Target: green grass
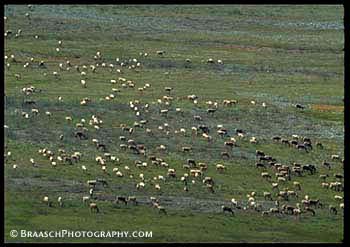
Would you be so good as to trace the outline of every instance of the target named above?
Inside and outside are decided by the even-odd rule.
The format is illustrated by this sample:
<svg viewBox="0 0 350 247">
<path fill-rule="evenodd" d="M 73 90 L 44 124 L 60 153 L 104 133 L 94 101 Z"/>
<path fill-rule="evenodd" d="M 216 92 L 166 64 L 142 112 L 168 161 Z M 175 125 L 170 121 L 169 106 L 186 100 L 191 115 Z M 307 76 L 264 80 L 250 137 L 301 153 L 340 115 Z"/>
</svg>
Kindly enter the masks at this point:
<svg viewBox="0 0 350 247">
<path fill-rule="evenodd" d="M 10 191 L 5 199 L 7 203 L 14 202 L 13 211 L 7 212 L 5 220 L 12 219 L 5 229 L 5 237 L 9 239 L 8 229 L 34 229 L 38 231 L 48 231 L 60 229 L 79 230 L 120 230 L 131 231 L 136 230 L 152 231 L 152 238 L 132 239 L 121 239 L 125 242 L 136 241 L 154 242 L 156 238 L 162 242 L 214 241 L 225 241 L 230 240 L 236 242 L 276 242 L 285 241 L 286 237 L 291 242 L 309 241 L 314 242 L 338 242 L 338 232 L 340 216 L 331 217 L 328 213 L 320 215 L 315 218 L 306 217 L 296 222 L 294 218 L 284 219 L 270 217 L 268 227 L 265 218 L 247 213 L 239 213 L 234 217 L 230 217 L 217 213 L 203 214 L 177 210 L 168 212 L 168 216 L 158 215 L 154 209 L 144 206 L 133 208 L 122 206 L 113 206 L 101 202 L 102 214 L 91 215 L 87 208 L 82 207 L 79 203 L 71 203 L 65 209 L 55 208 L 47 208 L 36 200 L 26 196 L 26 193 L 18 193 Z M 31 242 L 61 241 L 63 239 L 33 239 L 29 238 L 20 240 Z M 86 242 L 90 239 L 65 239 L 63 241 Z M 112 242 L 118 239 L 97 239 L 94 241 Z M 14 210 L 24 213 L 19 216 Z M 216 232 L 215 239 L 210 234 Z M 176 224 L 176 230 L 173 229 Z"/>
<path fill-rule="evenodd" d="M 344 194 L 321 188 L 318 174 L 330 174 L 328 181 L 335 181 L 333 173 L 344 173 L 340 163 L 329 160 L 332 154 L 344 155 L 344 114 L 340 109 L 344 95 L 343 10 L 341 6 L 255 6 L 251 5 L 207 6 L 167 6 L 163 5 L 133 6 L 34 5 L 30 12 L 25 5 L 6 5 L 5 10 L 5 30 L 23 30 L 20 37 L 11 36 L 5 39 L 5 55 L 15 54 L 16 62 L 10 61 L 10 68 L 5 68 L 5 124 L 9 126 L 5 131 L 5 149 L 13 154 L 5 162 L 5 238 L 7 242 L 89 242 L 144 242 L 339 242 L 343 237 L 343 214 L 333 196 Z M 316 216 L 302 215 L 300 221 L 288 216 L 263 216 L 257 212 L 237 210 L 235 218 L 220 213 L 220 203 L 234 198 L 247 201 L 246 194 L 256 190 L 258 200 L 264 201 L 263 191 L 271 191 L 271 183 L 261 178 L 261 172 L 266 171 L 273 175 L 277 172 L 271 168 L 259 169 L 255 167 L 255 152 L 257 148 L 276 158 L 279 163 L 290 165 L 294 162 L 305 164 L 315 164 L 319 170 L 316 175 L 295 176 L 280 188 L 293 189 L 292 181 L 299 181 L 303 185 L 298 198 L 287 202 L 294 205 L 306 195 L 320 199 L 327 207 L 316 210 Z M 65 229 L 78 230 L 144 230 L 154 232 L 151 239 L 30 239 L 10 238 L 10 229 L 45 230 Z M 143 203 L 138 206 L 119 206 L 107 201 L 98 201 L 102 214 L 91 214 L 81 200 L 88 192 L 86 180 L 105 177 L 110 187 L 96 189 L 100 196 L 133 195 L 143 199 L 159 195 L 170 215 L 159 215 L 156 210 Z M 119 148 L 121 134 L 145 145 L 149 155 L 160 157 L 177 171 L 178 178 L 161 183 L 161 192 L 148 182 L 143 192 L 135 189 L 140 172 L 149 180 L 158 175 L 166 176 L 167 168 L 154 166 L 145 158 Z M 204 175 L 215 178 L 215 194 L 208 193 L 200 178 L 193 178 L 194 184 L 190 183 L 188 192 L 184 192 L 179 176 L 190 172 L 182 167 L 190 157 L 209 166 Z M 92 57 L 100 50 L 106 64 L 137 58 L 142 63 L 138 71 L 117 65 L 114 70 L 98 67 L 96 73 L 87 70 L 87 89 L 80 86 L 82 77 L 73 67 L 97 63 Z M 306 153 L 272 142 L 271 137 L 278 135 L 290 139 L 293 134 L 310 137 L 314 142 L 321 141 L 325 148 Z M 215 133 L 217 124 L 223 124 L 233 137 L 236 129 L 243 129 L 248 133 L 230 153 L 231 159 L 223 160 L 219 152 L 225 151 L 223 140 Z M 47 159 L 37 152 L 44 147 L 57 153 L 61 147 L 71 154 L 76 151 L 83 153 L 81 161 L 71 166 L 59 163 L 54 169 Z M 92 138 L 97 138 L 107 145 L 109 152 L 121 159 L 119 163 L 107 162 L 108 175 L 103 174 L 94 157 L 103 154 L 93 146 Z M 213 140 L 210 144 L 201 138 L 191 136 L 191 127 L 200 124 L 193 119 L 193 115 L 201 115 L 204 123 L 210 127 Z M 83 117 L 86 121 L 89 139 L 80 141 L 73 137 L 75 126 Z M 65 199 L 65 208 L 48 208 L 40 201 L 47 195 L 54 200 L 60 195 Z M 148 114 L 142 110 L 140 119 L 130 110 L 129 102 L 137 99 L 141 101 L 140 109 L 146 102 L 150 105 Z M 122 131 L 120 124 L 132 125 L 142 119 L 149 120 L 144 128 L 136 128 L 132 135 Z M 166 94 L 163 88 L 168 86 L 175 88 L 171 93 L 174 98 L 170 106 L 155 103 Z M 120 77 L 135 81 L 135 89 L 122 87 L 120 82 L 111 85 L 110 80 Z M 213 116 L 208 116 L 205 101 L 218 101 L 220 106 Z M 40 112 L 38 116 L 31 115 L 32 106 L 21 106 L 24 99 L 34 99 Z M 103 119 L 102 129 L 97 130 L 88 124 L 93 114 Z M 24 97 L 21 90 L 31 84 L 43 92 Z M 60 71 L 58 64 L 70 60 L 73 66 L 70 71 Z M 230 107 L 222 107 L 223 99 L 237 99 L 238 105 Z M 168 137 L 157 128 L 166 122 L 171 127 Z M 199 98 L 197 106 L 185 99 L 188 94 L 196 94 Z M 135 168 L 134 160 L 148 161 L 147 169 Z M 336 216 L 330 215 L 327 209 L 330 204 L 337 206 L 340 213 Z M 103 99 L 112 92 L 112 88 L 121 89 L 110 102 Z M 208 58 L 223 59 L 224 65 L 205 63 Z M 228 167 L 224 173 L 218 173 L 214 167 L 218 162 Z M 324 159 L 335 165 L 330 171 L 321 166 Z M 116 166 L 125 176 L 119 179 L 111 172 Z M 190 145 L 194 148 L 189 154 L 183 154 L 180 147 Z M 173 131 L 186 128 L 186 136 L 175 136 Z M 88 96 L 92 102 L 86 106 L 81 106 L 79 101 Z M 152 84 L 142 95 L 137 89 L 147 83 Z M 159 116 L 159 109 L 171 109 L 167 117 Z M 161 144 L 166 145 L 169 151 L 162 153 L 155 149 Z M 297 102 L 307 107 L 301 112 L 293 107 Z M 254 135 L 258 138 L 259 144 L 251 144 L 248 139 Z M 22 67 L 31 57 L 36 61 L 27 68 Z M 182 117 L 175 113 L 176 106 L 185 110 Z M 55 50 L 59 40 L 64 40 L 59 54 Z M 38 68 L 37 63 L 45 60 L 46 68 Z M 22 111 L 29 113 L 31 118 L 26 119 L 21 116 Z M 152 128 L 154 136 L 145 133 L 145 128 Z M 30 163 L 31 157 L 39 165 L 35 169 Z M 82 173 L 81 165 L 85 165 L 90 173 Z M 65 116 L 73 116 L 72 124 L 66 121 Z M 167 51 L 162 57 L 155 53 L 159 50 Z M 30 21 L 23 16 L 27 12 L 31 13 Z M 139 56 L 139 52 L 148 52 L 148 57 Z M 52 71 L 57 71 L 61 77 L 54 78 Z M 323 111 L 314 106 L 321 106 L 330 110 Z M 45 116 L 45 111 L 51 111 L 52 117 Z M 15 74 L 21 74 L 21 79 L 16 81 Z M 116 73 L 116 68 L 121 69 L 123 74 Z M 13 170 L 12 165 L 17 164 L 19 169 Z M 58 96 L 62 96 L 63 102 L 58 102 Z M 184 61 L 191 58 L 191 65 Z M 267 108 L 260 106 L 265 101 Z"/>
</svg>

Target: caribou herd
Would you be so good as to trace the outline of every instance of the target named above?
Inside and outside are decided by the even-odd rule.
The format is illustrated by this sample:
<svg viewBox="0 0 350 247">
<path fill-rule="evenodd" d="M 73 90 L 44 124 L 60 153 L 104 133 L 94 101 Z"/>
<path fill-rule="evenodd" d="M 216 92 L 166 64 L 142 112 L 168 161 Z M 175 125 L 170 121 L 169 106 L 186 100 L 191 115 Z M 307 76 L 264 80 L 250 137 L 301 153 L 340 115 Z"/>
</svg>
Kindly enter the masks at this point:
<svg viewBox="0 0 350 247">
<path fill-rule="evenodd" d="M 319 163 L 305 163 L 293 162 L 289 164 L 281 161 L 255 146 L 262 140 L 292 151 L 296 150 L 305 155 L 310 155 L 315 152 L 326 152 L 327 146 L 316 139 L 298 135 L 261 137 L 252 135 L 242 127 L 234 129 L 227 128 L 222 124 L 212 125 L 218 112 L 240 106 L 240 100 L 229 98 L 209 101 L 197 94 L 181 95 L 176 94 L 176 85 L 155 88 L 164 94 L 149 101 L 143 99 L 147 92 L 155 89 L 151 82 L 143 84 L 124 75 L 124 71 L 140 74 L 144 67 L 144 61 L 155 57 L 160 59 L 169 53 L 165 50 L 143 51 L 137 56 L 129 58 L 116 58 L 112 62 L 101 50 L 97 50 L 90 63 L 71 59 L 50 61 L 34 55 L 28 59 L 13 49 L 11 54 L 5 54 L 5 67 L 6 81 L 12 76 L 19 86 L 23 80 L 21 91 L 23 98 L 22 104 L 17 106 L 17 116 L 24 119 L 53 118 L 59 111 L 46 109 L 41 104 L 40 96 L 48 92 L 40 88 L 40 84 L 28 85 L 29 81 L 23 81 L 25 71 L 34 70 L 46 76 L 47 80 L 61 82 L 66 74 L 75 75 L 78 79 L 75 83 L 81 85 L 78 107 L 85 108 L 100 102 L 115 102 L 124 91 L 137 99 L 120 102 L 128 107 L 128 114 L 135 119 L 134 123 L 119 123 L 120 135 L 114 138 L 119 142 L 117 146 L 109 144 L 105 137 L 99 134 L 101 130 L 111 128 L 99 112 L 92 112 L 89 118 L 78 119 L 73 115 L 67 115 L 59 120 L 61 125 L 74 127 L 74 131 L 68 135 L 60 134 L 50 146 L 42 147 L 28 159 L 33 169 L 40 169 L 41 165 L 36 160 L 42 157 L 56 170 L 64 166 L 79 167 L 81 174 L 91 178 L 83 183 L 87 191 L 80 197 L 83 205 L 93 213 L 100 213 L 103 209 L 95 189 L 104 190 L 118 183 L 119 179 L 128 178 L 138 193 L 144 192 L 146 200 L 141 200 L 133 194 L 115 194 L 115 199 L 109 203 L 135 207 L 147 205 L 156 209 L 161 214 L 168 215 L 169 208 L 163 204 L 158 192 L 167 187 L 170 181 L 177 181 L 184 188 L 178 193 L 189 193 L 192 184 L 200 184 L 209 196 L 213 196 L 220 192 L 216 176 L 223 174 L 229 174 L 234 178 L 230 165 L 235 159 L 232 154 L 243 142 L 250 146 L 250 153 L 255 157 L 250 160 L 251 169 L 261 176 L 261 183 L 269 184 L 270 189 L 265 191 L 248 191 L 246 197 L 232 198 L 223 202 L 216 210 L 229 216 L 235 216 L 245 211 L 257 212 L 263 217 L 285 217 L 294 216 L 297 220 L 303 215 L 317 216 L 319 210 L 327 209 L 331 215 L 336 215 L 344 208 L 343 189 L 343 173 L 333 173 L 334 167 L 344 167 L 344 161 L 339 154 L 329 154 L 328 158 Z M 139 135 L 145 135 L 150 141 L 162 137 L 191 138 L 202 145 L 210 145 L 219 140 L 220 148 L 216 151 L 222 162 L 215 163 L 211 160 L 201 160 L 192 158 L 191 153 L 196 152 L 196 147 L 185 144 L 178 146 L 176 150 L 169 150 L 169 143 L 161 143 L 154 148 L 146 143 L 138 141 Z M 300 180 L 305 177 L 311 177 L 319 180 L 319 186 L 327 193 L 338 193 L 332 202 L 323 201 L 313 195 Z M 23 34 L 32 35 L 35 41 L 41 37 L 41 33 L 27 34 L 25 29 L 12 30 L 11 18 L 6 17 L 5 43 L 10 43 L 14 39 L 20 39 Z M 103 83 L 110 91 L 99 100 L 88 94 L 94 91 L 94 78 L 103 72 L 111 77 Z M 67 207 L 68 196 L 62 193 L 56 200 L 48 192 L 39 199 L 49 207 Z M 79 145 L 80 151 L 71 151 L 63 145 L 65 138 L 72 138 L 81 143 L 85 143 L 90 148 L 85 150 Z M 191 113 L 190 120 L 196 124 L 176 128 L 167 122 L 171 115 L 179 120 L 188 118 Z M 169 152 L 176 152 L 186 160 L 181 167 L 174 166 L 168 158 Z M 223 59 L 203 58 L 202 62 L 208 66 L 225 66 Z M 68 46 L 63 39 L 57 40 L 52 50 L 58 54 Z M 123 164 L 120 159 L 120 154 L 132 157 L 134 163 Z M 5 144 L 5 159 L 7 165 L 11 163 L 11 151 Z M 25 16 L 29 22 L 36 15 L 30 6 Z M 65 101 L 65 95 L 53 95 L 52 100 L 58 103 Z M 206 113 L 200 114 L 192 110 L 201 105 L 206 107 Z M 152 117 L 164 122 L 157 127 L 151 126 Z M 308 108 L 298 103 L 294 105 L 297 111 L 303 111 Z M 158 174 L 152 177 L 147 174 L 148 169 L 156 169 Z M 261 111 L 268 111 L 268 103 L 263 101 Z M 13 163 L 12 168 L 19 171 L 23 165 Z M 250 107 L 259 107 L 256 100 L 252 98 Z M 184 62 L 191 65 L 193 59 L 187 58 Z M 26 70 L 15 71 L 18 66 L 23 66 Z M 95 171 L 92 166 L 99 167 L 99 172 Z M 11 128 L 11 122 L 4 127 Z M 99 153 L 90 159 L 92 153 Z M 206 123 L 206 119 L 211 119 L 210 124 Z M 63 103 L 60 111 L 65 111 Z"/>
</svg>

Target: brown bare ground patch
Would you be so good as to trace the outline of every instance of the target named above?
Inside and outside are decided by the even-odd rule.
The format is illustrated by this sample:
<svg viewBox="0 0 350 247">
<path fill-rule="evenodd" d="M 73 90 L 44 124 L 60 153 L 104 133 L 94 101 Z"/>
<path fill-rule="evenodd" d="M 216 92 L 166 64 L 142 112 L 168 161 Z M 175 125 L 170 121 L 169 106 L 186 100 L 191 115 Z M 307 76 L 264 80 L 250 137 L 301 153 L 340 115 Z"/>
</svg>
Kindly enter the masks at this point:
<svg viewBox="0 0 350 247">
<path fill-rule="evenodd" d="M 250 46 L 234 45 L 226 45 L 219 47 L 223 49 L 228 49 L 228 50 L 232 49 L 237 50 L 252 51 L 256 51 L 260 49 L 261 49 L 261 48 L 254 46 Z"/>
<path fill-rule="evenodd" d="M 314 110 L 323 111 L 333 111 L 340 112 L 344 111 L 344 106 L 331 105 L 315 104 L 317 105 L 313 105 L 310 107 Z"/>
</svg>

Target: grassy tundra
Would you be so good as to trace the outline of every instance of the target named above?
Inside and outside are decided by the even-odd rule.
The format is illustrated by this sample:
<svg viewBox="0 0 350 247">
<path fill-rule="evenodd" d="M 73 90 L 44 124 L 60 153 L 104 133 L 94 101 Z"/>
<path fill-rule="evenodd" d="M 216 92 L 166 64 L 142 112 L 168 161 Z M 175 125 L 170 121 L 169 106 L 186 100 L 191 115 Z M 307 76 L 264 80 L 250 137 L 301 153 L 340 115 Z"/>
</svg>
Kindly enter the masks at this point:
<svg viewBox="0 0 350 247">
<path fill-rule="evenodd" d="M 5 9 L 5 30 L 13 31 L 5 39 L 5 126 L 5 238 L 7 242 L 116 242 L 340 242 L 343 238 L 343 213 L 334 197 L 344 193 L 321 187 L 320 174 L 329 174 L 328 182 L 336 182 L 335 173 L 344 174 L 341 162 L 332 160 L 331 155 L 336 154 L 344 158 L 343 99 L 344 95 L 343 8 L 338 6 L 83 6 L 7 5 Z M 319 199 L 325 207 L 315 209 L 316 216 L 303 212 L 299 218 L 287 214 L 263 216 L 255 210 L 236 210 L 233 217 L 221 211 L 221 205 L 229 206 L 232 197 L 244 204 L 248 194 L 255 191 L 265 210 L 274 206 L 272 201 L 264 201 L 263 192 L 268 191 L 277 199 L 270 183 L 276 181 L 273 167 L 256 168 L 255 150 L 262 150 L 282 164 L 315 164 L 317 173 L 311 176 L 306 172 L 280 185 L 279 189 L 294 190 L 293 181 L 299 181 L 302 187 L 298 199 L 291 198 L 286 204 L 295 205 L 307 195 L 312 199 Z M 11 238 L 9 234 L 11 229 L 42 230 L 141 230 L 153 232 L 152 238 L 103 239 L 93 238 L 62 239 L 32 238 Z M 179 177 L 188 171 L 183 166 L 189 158 L 209 165 L 204 174 L 213 178 L 215 193 L 209 193 L 199 178 L 190 178 L 187 193 Z M 159 167 L 151 164 L 148 158 L 120 149 L 120 135 L 146 145 L 148 155 L 154 155 L 163 159 L 170 167 Z M 277 135 L 290 140 L 295 134 L 323 144 L 323 150 L 313 145 L 313 150 L 307 153 L 274 141 L 270 138 Z M 100 213 L 91 213 L 88 206 L 82 203 L 82 197 L 89 195 L 86 180 L 102 178 L 108 182 L 109 187 L 96 186 L 95 194 Z M 105 152 L 96 149 L 92 141 L 93 137 L 103 142 L 111 154 L 119 158 L 119 163 L 107 162 L 107 174 L 102 171 L 94 159 Z M 217 124 L 222 124 L 237 141 L 237 146 L 231 150 L 223 147 L 228 138 L 221 138 L 216 133 Z M 56 160 L 60 148 L 71 154 L 77 151 L 82 153 L 80 161 L 69 165 Z M 209 126 L 213 140 L 209 143 L 202 138 L 191 134 L 191 127 L 200 124 Z M 81 118 L 86 120 L 88 140 L 80 140 L 73 135 Z M 112 203 L 115 196 L 135 196 L 140 203 L 136 206 Z M 148 112 L 142 111 L 138 118 L 128 104 L 137 99 L 149 106 Z M 130 126 L 143 119 L 149 120 L 144 128 L 135 127 L 131 135 L 121 129 L 121 123 Z M 167 210 L 167 215 L 160 214 L 147 200 L 154 195 Z M 44 148 L 54 151 L 56 166 L 52 166 L 50 160 L 37 152 Z M 174 99 L 169 106 L 156 101 L 166 95 L 165 87 L 172 87 L 170 94 Z M 137 58 L 141 65 L 131 70 L 119 63 Z M 207 101 L 218 101 L 219 107 L 213 115 L 207 114 Z M 103 120 L 100 130 L 88 124 L 93 114 Z M 143 190 L 136 190 L 140 172 L 144 174 L 147 182 Z M 136 88 L 122 87 L 119 77 L 134 81 Z M 223 99 L 236 99 L 238 104 L 227 107 L 222 105 Z M 134 165 L 135 159 L 147 162 L 148 168 L 138 168 Z M 37 90 L 26 96 L 21 89 L 33 85 Z M 167 178 L 168 168 L 175 168 L 177 178 Z M 185 98 L 192 94 L 199 96 L 197 105 Z M 51 208 L 41 201 L 46 195 L 54 202 Z M 157 127 L 165 123 L 169 124 L 169 135 Z M 219 163 L 225 165 L 227 170 L 219 173 L 214 166 Z M 236 136 L 235 129 L 243 129 L 246 135 L 241 139 Z M 270 182 L 261 177 L 261 172 L 267 172 L 273 177 Z M 337 215 L 330 214 L 328 206 L 333 205 L 339 210 Z M 181 151 L 182 146 L 190 146 L 194 149 L 187 154 Z M 148 181 L 161 174 L 167 181 Z M 185 136 L 173 133 L 181 128 L 187 129 Z M 125 175 L 118 178 L 112 168 L 117 168 Z M 64 207 L 59 207 L 57 201 L 58 196 L 63 197 Z M 92 99 L 87 105 L 79 104 L 84 97 Z M 164 153 L 155 148 L 162 144 L 168 148 Z M 138 89 L 147 83 L 152 85 L 141 93 Z M 227 150 L 231 158 L 225 159 L 219 154 Z M 321 164 L 325 160 L 333 165 L 330 170 Z M 87 74 L 83 76 L 74 68 L 76 64 Z M 24 100 L 35 100 L 36 106 L 24 104 Z M 167 116 L 159 115 L 160 109 L 169 109 Z M 90 65 L 99 63 L 95 73 L 91 72 Z M 255 135 L 258 144 L 249 143 L 249 139 Z M 174 108 L 183 108 L 183 115 L 178 115 Z M 199 114 L 203 119 L 200 123 L 192 118 Z M 160 183 L 161 191 L 154 189 L 154 183 Z M 72 67 L 67 71 L 66 60 L 71 61 Z M 108 101 L 105 97 L 113 93 L 115 98 Z M 296 109 L 295 104 L 302 104 L 306 109 Z M 101 52 L 102 58 L 94 59 L 97 51 Z M 31 112 L 33 107 L 39 110 L 38 116 Z M 82 87 L 80 80 L 86 79 L 86 88 Z M 153 136 L 146 133 L 145 128 L 153 130 Z M 31 157 L 36 162 L 36 168 L 30 163 Z M 156 53 L 160 50 L 166 51 L 162 56 Z M 68 116 L 73 117 L 71 122 L 64 120 Z M 216 63 L 206 63 L 211 57 Z M 45 64 L 44 68 L 39 66 L 41 59 Z M 118 80 L 116 84 L 111 84 L 110 79 Z M 87 172 L 82 171 L 82 164 L 87 168 Z M 112 87 L 121 90 L 114 93 Z M 16 37 L 19 28 L 23 31 Z"/>
</svg>

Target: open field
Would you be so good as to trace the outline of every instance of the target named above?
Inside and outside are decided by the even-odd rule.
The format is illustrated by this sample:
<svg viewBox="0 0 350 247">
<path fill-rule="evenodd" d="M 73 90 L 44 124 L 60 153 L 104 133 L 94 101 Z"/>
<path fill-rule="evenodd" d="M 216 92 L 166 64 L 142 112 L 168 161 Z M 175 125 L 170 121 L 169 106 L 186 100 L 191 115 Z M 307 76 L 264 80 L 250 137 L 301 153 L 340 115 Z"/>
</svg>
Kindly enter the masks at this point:
<svg viewBox="0 0 350 247">
<path fill-rule="evenodd" d="M 5 38 L 5 166 L 5 242 L 280 242 L 340 242 L 343 238 L 343 210 L 334 196 L 344 196 L 344 191 L 321 187 L 321 183 L 342 182 L 344 149 L 344 57 L 343 6 L 260 6 L 244 5 L 197 6 L 155 5 L 146 6 L 42 5 L 6 5 L 5 10 L 5 31 L 12 30 Z M 11 229 L 37 231 L 66 229 L 81 230 L 152 231 L 152 238 L 10 238 Z M 100 212 L 94 214 L 82 200 L 83 196 L 90 196 L 87 180 L 104 179 L 109 186 L 96 185 L 91 200 L 98 205 Z M 302 145 L 305 137 L 311 139 L 313 149 L 301 150 L 271 139 L 277 136 L 292 142 L 292 135 L 298 135 L 297 142 Z M 311 200 L 318 200 L 323 206 L 310 206 L 316 212 L 313 217 L 302 202 L 307 194 Z M 293 163 L 314 165 L 317 171 L 312 174 L 305 168 L 299 174 L 295 172 Z M 135 196 L 139 205 L 114 203 L 116 197 Z M 255 151 L 259 149 L 276 160 L 273 165 L 260 160 Z M 277 180 L 278 164 L 285 165 L 289 176 L 281 176 L 287 181 Z M 168 214 L 163 214 L 151 204 L 150 197 L 156 197 Z M 278 193 L 284 191 L 296 191 L 298 197 L 278 198 Z M 301 203 L 301 215 L 283 210 L 283 205 L 289 205 L 297 209 Z M 278 214 L 262 215 L 262 211 L 268 211 L 276 206 L 274 201 L 279 201 Z M 202 180 L 210 176 L 214 182 L 212 194 Z M 208 165 L 196 176 L 191 176 L 191 170 L 198 170 L 201 162 Z M 209 128 L 208 138 L 198 129 L 200 124 Z M 68 163 L 75 151 L 80 153 L 78 162 Z M 195 160 L 198 167 L 186 168 L 188 158 Z M 233 208 L 234 216 L 222 211 L 222 205 Z M 93 139 L 105 145 L 106 150 L 96 148 Z M 53 202 L 51 208 L 42 201 L 45 195 Z M 152 164 L 150 156 L 160 159 L 165 163 Z M 227 130 L 227 134 L 221 138 L 218 125 Z M 176 177 L 168 177 L 169 168 L 176 170 Z M 237 100 L 230 106 L 224 106 L 223 100 Z M 272 200 L 264 199 L 263 192 L 272 193 Z M 270 174 L 272 179 L 266 180 L 261 175 L 262 171 Z M 181 179 L 186 172 L 189 176 L 187 186 Z M 235 143 L 233 149 L 223 144 L 231 140 Z M 247 194 L 253 197 L 255 204 L 249 205 Z M 231 202 L 232 197 L 236 199 L 240 207 L 236 208 Z M 142 183 L 141 172 L 145 187 L 137 190 L 136 185 Z M 63 198 L 63 208 L 58 205 L 57 197 Z M 329 206 L 334 206 L 338 214 L 330 213 Z M 73 135 L 78 132 L 87 137 L 80 139 Z M 216 164 L 223 164 L 225 169 L 219 172 Z M 188 95 L 197 95 L 198 100 L 189 100 Z M 191 147 L 190 152 L 183 152 L 181 147 Z M 300 183 L 301 191 L 292 184 L 296 181 Z M 113 162 L 105 152 L 119 159 Z M 332 159 L 331 155 L 339 155 L 340 160 Z M 148 165 L 134 165 L 138 160 Z M 255 163 L 262 163 L 265 167 L 257 168 Z M 251 143 L 251 137 L 256 137 L 257 143 Z M 239 129 L 243 130 L 243 138 L 238 135 Z M 324 182 L 320 175 L 329 175 Z M 213 114 L 207 113 L 208 109 L 215 109 Z M 160 114 L 161 110 L 168 110 L 168 114 Z M 164 145 L 167 150 L 160 150 L 159 145 Z M 81 80 L 86 80 L 86 87 L 82 86 Z M 322 163 L 330 162 L 330 169 Z M 278 181 L 278 189 L 271 188 Z M 305 109 L 295 108 L 298 103 Z M 82 105 L 83 98 L 90 99 Z M 197 114 L 202 120 L 193 119 Z M 222 156 L 225 151 L 230 157 Z"/>
</svg>

